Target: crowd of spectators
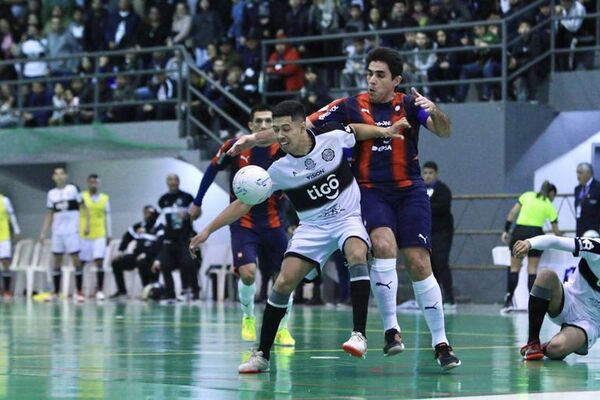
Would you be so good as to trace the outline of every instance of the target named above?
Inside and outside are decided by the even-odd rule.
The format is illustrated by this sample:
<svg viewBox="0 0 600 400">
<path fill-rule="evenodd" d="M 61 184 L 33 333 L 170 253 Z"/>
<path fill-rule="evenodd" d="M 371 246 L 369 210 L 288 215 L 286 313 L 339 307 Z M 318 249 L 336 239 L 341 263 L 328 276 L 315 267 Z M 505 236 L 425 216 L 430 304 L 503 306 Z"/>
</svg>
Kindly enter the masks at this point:
<svg viewBox="0 0 600 400">
<path fill-rule="evenodd" d="M 352 94 L 364 86 L 363 71 L 365 54 L 374 46 L 383 45 L 400 49 L 405 57 L 404 77 L 437 101 L 466 101 L 469 84 L 438 86 L 427 82 L 500 76 L 502 50 L 492 46 L 501 42 L 500 19 L 517 13 L 529 4 L 527 0 L 160 0 L 8 0 L 0 3 L 0 60 L 19 58 L 31 59 L 43 56 L 57 57 L 104 50 L 125 50 L 180 45 L 194 58 L 195 65 L 244 102 L 253 103 L 261 90 L 293 94 L 301 97 L 310 111 L 327 103 L 332 97 L 327 88 L 343 88 L 342 94 Z M 235 117 L 240 111 L 231 100 L 202 79 L 183 68 L 183 75 L 175 72 L 182 64 L 182 54 L 169 50 L 107 57 L 85 57 L 47 62 L 38 60 L 14 65 L 0 65 L 0 81 L 10 81 L 20 77 L 31 79 L 48 76 L 56 78 L 55 82 L 16 86 L 7 83 L 0 85 L 0 127 L 14 125 L 22 121 L 30 127 L 88 122 L 94 119 L 105 121 L 122 121 L 175 118 L 175 104 L 163 101 L 175 98 L 180 84 L 190 84 Z M 508 39 L 517 39 L 508 51 L 509 71 L 515 71 L 549 47 L 551 28 L 531 29 L 551 17 L 550 7 L 546 4 L 511 21 L 507 27 Z M 556 44 L 561 47 L 571 47 L 594 32 L 593 20 L 572 18 L 561 21 L 557 26 Z M 511 89 L 511 97 L 535 100 L 537 83 L 547 69 L 543 63 L 522 73 Z M 266 56 L 266 69 L 262 70 L 261 40 L 314 35 L 324 36 L 336 33 L 363 33 L 333 40 L 275 45 Z M 555 8 L 558 15 L 578 17 L 596 10 L 596 0 L 560 0 Z M 557 58 L 557 68 L 564 70 L 592 66 L 584 55 L 566 54 Z M 200 120 L 214 124 L 215 110 L 193 103 L 190 108 Z M 347 56 L 347 62 L 295 64 L 290 61 L 327 56 Z M 484 84 L 477 88 L 480 100 L 497 99 L 498 85 Z M 409 27 L 425 29 L 405 34 L 371 35 L 376 30 Z M 463 30 L 452 29 L 453 24 L 469 21 L 487 21 L 486 25 Z M 109 104 L 101 109 L 94 110 L 86 105 L 97 100 Z M 448 51 L 444 48 L 476 46 L 476 50 Z M 22 106 L 39 108 L 23 113 L 16 112 L 20 102 Z M 100 79 L 86 75 L 95 72 L 106 73 Z M 135 100 L 146 104 L 114 104 Z M 150 71 L 144 74 L 130 74 L 141 69 Z M 439 25 L 444 27 L 438 30 L 425 28 Z"/>
</svg>

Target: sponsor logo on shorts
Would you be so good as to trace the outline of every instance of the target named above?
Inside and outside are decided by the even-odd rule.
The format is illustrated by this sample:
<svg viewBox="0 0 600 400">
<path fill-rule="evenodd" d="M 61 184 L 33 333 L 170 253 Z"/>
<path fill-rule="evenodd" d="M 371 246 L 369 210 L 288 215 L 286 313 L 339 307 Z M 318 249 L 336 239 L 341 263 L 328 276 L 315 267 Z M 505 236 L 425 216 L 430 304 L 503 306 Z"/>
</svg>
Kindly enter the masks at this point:
<svg viewBox="0 0 600 400">
<path fill-rule="evenodd" d="M 332 174 L 327 177 L 327 181 L 322 184 L 318 187 L 314 185 L 309 189 L 307 189 L 307 193 L 312 200 L 316 200 L 320 198 L 325 197 L 331 200 L 336 199 L 339 195 L 339 188 L 340 184 L 338 179 L 335 174 Z"/>
<path fill-rule="evenodd" d="M 390 144 L 386 144 L 388 145 L 378 146 L 372 146 L 372 151 L 375 152 L 380 152 L 391 151 L 392 149 L 392 145 Z"/>
<path fill-rule="evenodd" d="M 338 207 L 340 206 L 336 204 L 334 205 L 326 208 L 322 210 L 320 214 L 319 213 L 318 218 L 328 218 L 332 217 L 341 213 L 346 210 L 344 208 Z"/>
<path fill-rule="evenodd" d="M 419 234 L 418 237 L 422 240 L 423 240 L 424 243 L 427 244 L 427 236 L 422 235 L 424 234 Z"/>
</svg>

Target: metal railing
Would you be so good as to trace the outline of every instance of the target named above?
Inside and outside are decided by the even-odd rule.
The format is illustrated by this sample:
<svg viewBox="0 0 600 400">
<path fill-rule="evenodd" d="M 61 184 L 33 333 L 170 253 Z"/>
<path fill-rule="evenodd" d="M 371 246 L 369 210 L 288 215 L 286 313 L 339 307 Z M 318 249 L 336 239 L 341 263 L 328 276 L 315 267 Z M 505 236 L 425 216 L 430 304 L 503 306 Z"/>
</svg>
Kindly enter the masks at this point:
<svg viewBox="0 0 600 400">
<path fill-rule="evenodd" d="M 556 68 L 556 54 L 600 51 L 598 40 L 600 36 L 600 2 L 595 12 L 586 14 L 583 19 L 596 19 L 595 45 L 581 46 L 574 48 L 557 48 L 555 39 L 556 35 L 556 26 L 561 20 L 570 18 L 555 15 L 555 0 L 537 0 L 515 13 L 497 21 L 479 21 L 430 26 L 343 33 L 321 36 L 323 35 L 296 37 L 292 38 L 262 40 L 261 49 L 263 63 L 262 68 L 263 73 L 267 79 L 266 69 L 269 63 L 269 49 L 278 43 L 283 43 L 293 45 L 303 45 L 309 43 L 346 40 L 356 38 L 373 38 L 376 45 L 380 43 L 381 39 L 415 32 L 433 33 L 439 30 L 444 30 L 449 38 L 453 32 L 460 32 L 480 26 L 497 26 L 500 43 L 488 45 L 484 48 L 493 51 L 500 51 L 500 75 L 495 77 L 490 77 L 418 82 L 405 82 L 399 85 L 397 89 L 407 89 L 413 86 L 429 86 L 427 87 L 479 84 L 483 83 L 500 85 L 501 91 L 501 100 L 506 101 L 508 97 L 509 84 L 530 68 L 538 66 L 543 62 L 550 61 L 550 71 L 554 72 Z M 519 36 L 509 37 L 508 26 L 515 23 L 542 4 L 551 4 L 551 14 L 549 18 L 531 27 L 530 34 L 537 34 L 545 30 L 550 31 L 550 47 L 525 64 L 512 71 L 509 68 L 509 49 L 523 38 Z M 348 60 L 362 60 L 364 56 L 349 57 L 341 54 L 314 58 L 309 58 L 291 61 L 280 60 L 276 63 L 281 65 L 292 64 L 313 66 L 344 62 Z M 457 54 L 472 51 L 482 51 L 482 47 L 471 45 L 455 47 L 433 48 L 419 50 L 419 54 L 425 54 L 452 53 Z M 355 92 L 366 89 L 366 80 L 365 85 L 360 87 L 334 87 L 330 89 L 330 93 L 336 95 L 342 93 Z M 279 96 L 290 96 L 298 93 L 282 91 L 273 91 L 263 90 L 263 99 Z M 413 50 L 399 52 L 405 59 L 416 54 Z"/>
<path fill-rule="evenodd" d="M 455 227 L 455 234 L 451 254 L 451 266 L 456 267 L 488 267 L 493 265 L 492 250 L 495 246 L 502 246 L 501 237 L 507 214 L 521 194 L 491 194 L 475 195 L 454 195 L 452 205 Z M 558 194 L 554 202 L 560 215 L 563 210 L 575 219 L 575 210 L 573 204 L 573 194 Z M 572 234 L 574 230 L 561 228 L 561 233 Z M 546 224 L 545 230 L 550 232 L 550 225 Z"/>
</svg>

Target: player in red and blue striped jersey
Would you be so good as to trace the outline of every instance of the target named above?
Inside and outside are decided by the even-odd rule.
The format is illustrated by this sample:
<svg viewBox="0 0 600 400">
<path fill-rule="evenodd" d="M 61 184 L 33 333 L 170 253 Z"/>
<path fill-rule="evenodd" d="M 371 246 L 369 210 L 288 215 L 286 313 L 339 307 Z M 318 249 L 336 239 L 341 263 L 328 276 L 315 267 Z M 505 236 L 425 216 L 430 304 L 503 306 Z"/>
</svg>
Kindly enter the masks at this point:
<svg viewBox="0 0 600 400">
<path fill-rule="evenodd" d="M 396 314 L 396 296 L 398 281 L 396 270 L 397 248 L 402 250 L 418 304 L 422 310 L 431 333 L 436 359 L 442 368 L 447 369 L 459 366 L 460 362 L 449 345 L 445 332 L 444 317 L 440 287 L 432 272 L 430 257 L 430 241 L 431 211 L 426 189 L 420 173 L 418 153 L 419 127 L 423 126 L 440 137 L 449 137 L 451 130 L 450 119 L 436 105 L 413 89 L 411 96 L 396 92 L 395 87 L 401 82 L 402 60 L 398 52 L 387 48 L 376 48 L 370 52 L 367 58 L 367 75 L 368 91 L 354 96 L 336 100 L 308 117 L 308 126 L 319 126 L 332 121 L 345 124 L 362 123 L 383 127 L 388 127 L 403 119 L 411 126 L 403 129 L 403 139 L 379 138 L 361 142 L 353 149 L 353 163 L 355 175 L 361 188 L 362 213 L 373 244 L 374 257 L 371 266 L 371 287 L 383 318 L 385 330 L 385 341 L 384 354 L 389 355 L 397 354 L 404 349 Z"/>
<path fill-rule="evenodd" d="M 239 274 L 238 291 L 243 313 L 242 328 L 242 339 L 254 342 L 256 335 L 254 308 L 254 299 L 256 291 L 255 278 L 258 259 L 261 265 L 261 270 L 271 273 L 279 271 L 288 240 L 283 224 L 280 208 L 283 194 L 275 193 L 264 202 L 255 206 L 242 218 L 230 225 L 232 253 L 235 271 Z M 266 170 L 272 165 L 280 146 L 276 143 L 263 147 L 255 147 L 233 157 L 226 154 L 238 139 L 227 140 L 217 153 L 206 170 L 189 213 L 194 218 L 200 217 L 203 198 L 219 171 L 228 169 L 230 173 L 230 198 L 232 202 L 236 200 L 231 184 L 234 177 L 238 170 L 248 165 L 258 165 Z M 252 133 L 272 128 L 272 111 L 268 106 L 260 105 L 252 109 L 248 125 Z M 286 346 L 293 346 L 295 341 L 287 329 L 287 323 L 291 310 L 291 297 L 286 316 L 280 324 L 275 343 Z"/>
</svg>

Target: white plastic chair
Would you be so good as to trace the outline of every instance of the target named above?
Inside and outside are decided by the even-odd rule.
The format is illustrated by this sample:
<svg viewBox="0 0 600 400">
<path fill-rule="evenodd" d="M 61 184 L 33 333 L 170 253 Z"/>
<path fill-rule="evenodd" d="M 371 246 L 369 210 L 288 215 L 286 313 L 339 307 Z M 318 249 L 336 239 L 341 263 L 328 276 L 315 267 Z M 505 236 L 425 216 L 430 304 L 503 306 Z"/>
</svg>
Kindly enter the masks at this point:
<svg viewBox="0 0 600 400">
<path fill-rule="evenodd" d="M 33 293 L 33 289 L 35 277 L 35 273 L 42 273 L 45 279 L 44 282 L 47 284 L 50 273 L 52 253 L 51 252 L 51 245 L 50 240 L 47 239 L 42 242 L 36 241 L 33 247 L 31 262 L 27 265 L 23 266 L 26 270 L 26 292 L 27 298 L 31 298 Z"/>
<path fill-rule="evenodd" d="M 15 245 L 11 262 L 9 269 L 15 273 L 14 288 L 14 293 L 17 294 L 23 290 L 19 286 L 19 284 L 26 286 L 26 280 L 21 279 L 20 277 L 26 278 L 27 272 L 27 268 L 30 264 L 34 247 L 34 243 L 32 239 L 25 239 L 20 241 Z"/>
<path fill-rule="evenodd" d="M 224 301 L 225 287 L 228 275 L 233 277 L 232 266 L 232 255 L 230 243 L 229 243 L 225 245 L 221 244 L 206 244 L 201 248 L 202 252 L 202 257 L 201 274 L 215 275 L 217 280 L 217 301 Z M 202 286 L 206 287 L 210 285 L 210 279 L 206 285 Z"/>
</svg>

